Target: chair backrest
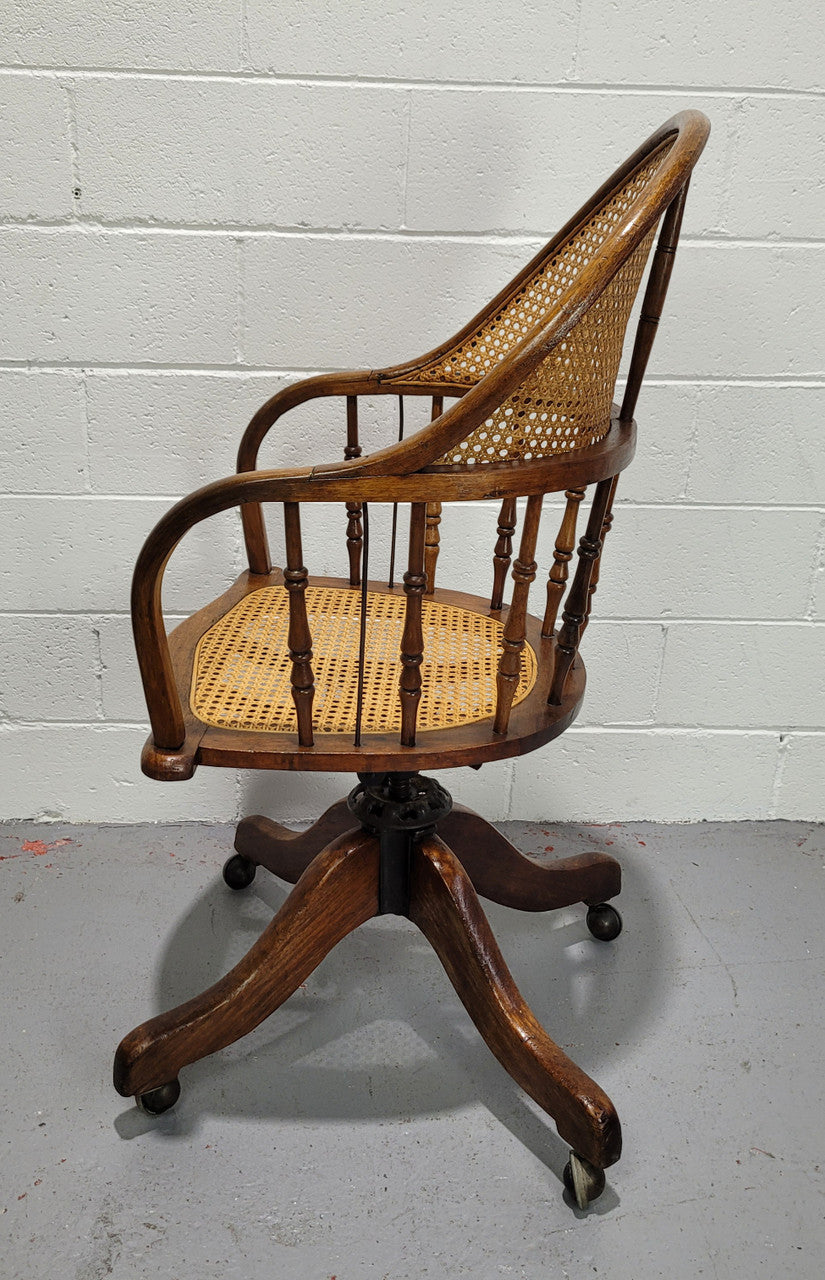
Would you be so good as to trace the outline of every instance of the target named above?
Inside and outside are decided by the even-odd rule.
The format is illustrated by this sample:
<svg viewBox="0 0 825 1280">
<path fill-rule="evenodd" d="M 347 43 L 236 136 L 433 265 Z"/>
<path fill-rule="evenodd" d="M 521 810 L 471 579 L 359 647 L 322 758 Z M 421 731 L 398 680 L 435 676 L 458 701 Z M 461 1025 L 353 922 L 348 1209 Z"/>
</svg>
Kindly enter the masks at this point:
<svg viewBox="0 0 825 1280">
<path fill-rule="evenodd" d="M 444 463 L 474 463 L 500 459 L 523 460 L 583 448 L 604 437 L 609 428 L 611 403 L 628 321 L 654 238 L 655 227 L 650 227 L 598 297 L 558 345 L 485 422 L 443 456 Z M 473 386 L 547 319 L 560 298 L 577 283 L 584 268 L 602 251 L 607 239 L 646 192 L 673 144 L 670 138 L 654 149 L 591 213 L 561 240 L 545 247 L 525 280 L 510 289 L 510 295 L 473 333 L 419 372 L 422 381 L 453 381 Z"/>
</svg>

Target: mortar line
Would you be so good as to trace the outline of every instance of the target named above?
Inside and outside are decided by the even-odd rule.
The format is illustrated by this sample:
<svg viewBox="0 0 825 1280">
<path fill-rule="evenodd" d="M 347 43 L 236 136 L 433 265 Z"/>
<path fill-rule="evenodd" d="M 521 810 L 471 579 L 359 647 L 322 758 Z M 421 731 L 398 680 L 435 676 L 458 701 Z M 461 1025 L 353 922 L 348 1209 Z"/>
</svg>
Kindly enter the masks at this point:
<svg viewBox="0 0 825 1280">
<path fill-rule="evenodd" d="M 816 596 L 817 580 L 820 573 L 825 567 L 825 519 L 824 517 L 818 533 L 809 582 L 808 601 L 804 617 L 806 621 L 814 621 L 816 617 Z"/>
<path fill-rule="evenodd" d="M 248 28 L 248 0 L 240 0 L 240 6 L 239 59 L 242 71 L 248 73 L 251 69 L 251 63 Z"/>
<path fill-rule="evenodd" d="M 626 498 L 616 502 L 616 509 L 632 511 L 728 512 L 732 511 L 753 512 L 799 513 L 809 511 L 825 513 L 825 505 L 821 502 L 803 503 L 727 503 L 664 501 L 659 502 L 639 501 Z M 143 493 L 103 492 L 79 493 L 10 491 L 0 494 L 0 499 L 61 501 L 68 502 L 78 501 L 157 502 L 163 501 L 175 502 L 185 495 L 181 492 L 147 492 Z M 492 498 L 467 500 L 461 504 L 466 508 L 488 510 L 500 499 Z M 333 505 L 340 499 L 330 498 L 317 501 L 321 505 L 327 502 Z M 561 507 L 559 501 L 553 507 Z"/>
<path fill-rule="evenodd" d="M 69 79 L 65 81 L 59 80 L 60 87 L 65 95 L 67 131 L 69 151 L 71 186 L 71 212 L 69 225 L 76 224 L 80 216 L 78 205 L 82 192 L 80 171 L 76 108 L 73 82 Z"/>
<path fill-rule="evenodd" d="M 584 0 L 577 0 L 576 24 L 570 68 L 568 73 L 565 79 L 571 82 L 575 82 L 577 77 L 581 46 L 581 36 Z"/>
<path fill-rule="evenodd" d="M 23 64 L 1 63 L 0 73 L 12 76 L 32 76 L 57 77 L 64 75 L 87 79 L 130 79 L 261 82 L 293 86 L 312 85 L 346 88 L 413 88 L 447 93 L 471 90 L 518 94 L 532 93 L 592 96 L 668 96 L 685 95 L 695 98 L 734 98 L 738 96 L 798 99 L 818 99 L 825 96 L 824 89 L 751 84 L 732 85 L 658 82 L 617 84 L 609 81 L 521 81 L 517 83 L 505 81 L 476 79 L 441 81 L 420 77 L 401 77 L 334 74 L 330 73 L 300 74 L 251 69 L 196 71 L 176 67 L 80 66 L 43 63 Z"/>
<path fill-rule="evenodd" d="M 204 376 L 233 375 L 237 377 L 255 377 L 263 375 L 274 377 L 309 377 L 320 373 L 345 371 L 351 367 L 346 365 L 327 366 L 323 368 L 312 366 L 284 368 L 260 364 L 246 364 L 242 367 L 229 363 L 208 363 L 186 364 L 162 361 L 131 364 L 116 361 L 68 360 L 59 363 L 30 357 L 22 359 L 0 359 L 0 372 L 26 372 L 74 373 L 80 370 L 90 373 L 133 375 L 175 374 Z M 645 378 L 645 386 L 695 386 L 801 388 L 820 389 L 825 387 L 825 374 L 792 374 L 711 376 L 703 375 L 660 373 Z"/>
<path fill-rule="evenodd" d="M 712 617 L 681 617 L 600 615 L 593 625 L 600 627 L 637 625 L 648 627 L 686 627 L 693 626 L 787 628 L 819 629 L 825 627 L 825 619 L 785 618 L 731 618 L 726 616 Z M 129 619 L 131 615 L 128 609 L 116 610 L 87 607 L 80 609 L 0 609 L 0 618 L 17 619 L 47 619 L 82 618 L 102 620 Z M 164 617 L 170 622 L 183 621 L 189 614 L 182 608 L 164 609 Z"/>
<path fill-rule="evenodd" d="M 770 805 L 768 815 L 770 819 L 775 819 L 781 795 L 781 790 L 790 749 L 790 734 L 780 732 L 779 737 L 776 762 L 772 784 Z"/>
<path fill-rule="evenodd" d="M 687 502 L 691 501 L 688 496 L 692 477 L 693 464 L 698 447 L 698 440 L 700 429 L 702 388 L 694 385 L 693 406 L 693 414 L 686 453 L 685 470 L 681 492 L 679 496 Z"/>
<path fill-rule="evenodd" d="M 408 215 L 408 198 L 409 164 L 411 136 L 412 95 L 407 93 L 405 105 L 403 152 L 401 215 L 402 228 L 407 231 Z"/>
<path fill-rule="evenodd" d="M 483 244 L 492 247 L 522 247 L 529 250 L 546 241 L 553 228 L 543 227 L 514 230 L 495 228 L 478 231 L 404 227 L 397 229 L 324 225 L 315 227 L 262 222 L 248 223 L 232 220 L 221 222 L 176 221 L 159 218 L 132 218 L 128 219 L 73 216 L 4 218 L 0 222 L 0 231 L 29 230 L 53 234 L 68 232 L 90 235 L 103 233 L 115 236 L 141 235 L 149 237 L 232 239 L 240 234 L 253 239 L 286 239 L 397 243 L 413 241 L 456 244 Z M 723 249 L 798 249 L 817 250 L 825 247 L 825 237 L 760 236 L 730 236 L 715 231 L 711 234 L 686 235 L 680 238 L 680 247 Z"/>
<path fill-rule="evenodd" d="M 664 669 L 669 633 L 669 622 L 662 622 L 662 643 L 659 655 L 659 660 L 651 707 L 651 725 L 659 728 L 657 721 L 661 688 L 663 680 Z"/>
<path fill-rule="evenodd" d="M 93 624 L 92 629 L 94 640 L 94 657 L 95 693 L 98 719 L 101 723 L 106 721 L 103 700 L 103 674 L 105 669 L 103 661 L 101 634 L 99 628 Z"/>
<path fill-rule="evenodd" d="M 572 724 L 565 733 L 580 736 L 634 734 L 653 737 L 666 735 L 686 738 L 715 736 L 726 737 L 774 737 L 778 734 L 790 737 L 791 733 L 785 725 L 772 724 L 747 726 L 658 724 L 628 721 L 608 724 Z M 128 720 L 109 718 L 103 720 L 31 719 L 16 718 L 0 721 L 0 730 L 14 728 L 26 729 L 38 727 L 108 729 L 121 728 L 146 731 L 149 717 L 139 720 Z M 825 729 L 814 725 L 803 726 L 793 728 L 792 736 L 807 737 L 825 738 Z"/>
<path fill-rule="evenodd" d="M 243 237 L 238 236 L 235 241 L 236 297 L 234 324 L 235 324 L 235 348 L 236 362 L 239 367 L 243 364 L 243 341 L 246 330 L 246 299 L 244 242 Z"/>
<path fill-rule="evenodd" d="M 84 454 L 84 477 L 87 495 L 91 495 L 93 490 L 92 471 L 92 455 L 90 433 L 89 400 L 86 371 L 81 369 L 80 384 L 83 408 Z"/>
<path fill-rule="evenodd" d="M 600 628 L 636 626 L 651 628 L 658 628 L 665 625 L 670 628 L 701 627 L 767 628 L 801 628 L 805 630 L 815 630 L 825 628 L 825 620 L 810 620 L 795 618 L 762 618 L 694 617 L 670 618 L 643 616 L 600 616 L 594 624 Z M 0 619 L 17 620 L 41 619 L 45 620 L 76 619 L 95 619 L 99 621 L 129 620 L 131 615 L 129 610 L 96 609 L 93 605 L 79 609 L 0 609 Z M 171 624 L 175 624 L 189 617 L 185 607 L 175 607 L 164 610 L 164 618 Z"/>
</svg>

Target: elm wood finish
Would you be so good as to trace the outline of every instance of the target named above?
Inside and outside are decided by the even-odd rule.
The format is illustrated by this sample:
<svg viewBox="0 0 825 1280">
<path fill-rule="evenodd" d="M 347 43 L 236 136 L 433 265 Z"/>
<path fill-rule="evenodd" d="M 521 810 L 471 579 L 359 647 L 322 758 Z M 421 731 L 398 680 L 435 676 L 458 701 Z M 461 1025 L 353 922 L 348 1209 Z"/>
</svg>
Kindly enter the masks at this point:
<svg viewBox="0 0 825 1280">
<path fill-rule="evenodd" d="M 176 1079 L 181 1068 L 235 1042 L 261 1023 L 301 985 L 335 944 L 378 912 L 378 839 L 360 830 L 352 830 L 324 849 L 303 873 L 291 895 L 248 953 L 226 976 L 194 999 L 137 1027 L 120 1043 L 115 1058 L 114 1085 L 122 1096 L 137 1096 Z"/>
<path fill-rule="evenodd" d="M 555 860 L 550 864 L 541 864 L 526 856 L 484 818 L 462 805 L 454 805 L 451 812 L 438 822 L 438 833 L 459 859 L 477 894 L 489 900 L 517 910 L 544 912 L 582 903 L 596 906 L 618 895 L 621 889 L 620 863 L 605 853 L 593 852 Z M 322 847 L 351 828 L 354 820 L 345 799 L 335 803 L 308 830 L 298 833 L 261 815 L 244 818 L 237 828 L 234 845 L 236 851 L 256 866 L 260 866 L 288 882 L 294 884 Z"/>
<path fill-rule="evenodd" d="M 402 747 L 414 747 L 416 743 L 416 720 L 422 685 L 421 667 L 424 647 L 421 608 L 422 599 L 427 583 L 424 567 L 426 504 L 416 503 L 411 506 L 408 568 L 403 579 L 406 598 L 405 621 L 401 644 L 402 670 L 399 685 L 402 721 L 400 742 Z"/>
<path fill-rule="evenodd" d="M 361 579 L 361 555 L 363 543 L 362 504 L 347 502 L 346 507 L 348 515 L 347 532 L 347 546 L 350 568 L 350 586 L 359 586 Z M 362 449 L 359 441 L 357 396 L 346 396 L 347 428 L 347 443 L 344 450 L 345 459 L 361 457 Z"/>
<path fill-rule="evenodd" d="M 491 735 L 489 722 L 482 721 L 457 728 L 430 730 L 419 734 L 415 747 L 401 747 L 396 733 L 364 734 L 361 748 L 355 748 L 350 734 L 320 734 L 311 748 L 299 747 L 293 734 L 242 731 L 203 725 L 190 713 L 189 699 L 195 650 L 202 634 L 244 596 L 263 587 L 284 584 L 284 575 L 279 569 L 266 576 L 243 573 L 224 596 L 184 622 L 169 636 L 173 652 L 172 675 L 178 700 L 187 709 L 185 741 L 178 750 L 160 750 L 153 735 L 146 741 L 141 762 L 144 774 L 164 782 L 190 778 L 198 765 L 240 768 L 353 772 L 433 769 L 475 764 L 520 755 L 560 735 L 574 719 L 584 695 L 586 675 L 581 655 L 577 655 L 559 707 L 548 705 L 553 666 L 553 640 L 541 636 L 541 621 L 527 614 L 524 632 L 538 659 L 538 676 L 532 691 L 512 709 L 507 735 Z M 437 588 L 434 600 L 498 618 L 485 599 L 464 593 Z M 384 582 L 369 582 L 370 592 L 398 595 L 401 588 L 390 590 Z M 313 586 L 345 586 L 346 579 L 313 578 Z"/>
<path fill-rule="evenodd" d="M 426 595 L 432 595 L 435 587 L 435 575 L 440 546 L 439 526 L 441 522 L 442 502 L 428 502 L 426 510 L 426 523 L 424 557 L 424 569 L 427 582 L 426 589 Z M 433 396 L 432 405 L 431 420 L 435 420 L 443 411 L 443 396 Z"/>
<path fill-rule="evenodd" d="M 622 420 L 628 421 L 634 418 L 636 405 L 672 274 L 690 179 L 689 173 L 679 192 L 667 208 L 658 240 L 645 293 L 620 415 Z"/>
<path fill-rule="evenodd" d="M 237 474 L 207 486 L 179 502 L 151 532 L 136 564 L 132 598 L 134 631 L 152 729 L 143 757 L 144 772 L 166 781 L 189 778 L 198 766 L 388 773 L 401 784 L 418 770 L 515 757 L 553 739 L 572 723 L 584 694 L 585 672 L 578 649 L 592 606 L 617 478 L 635 453 L 635 405 L 670 278 L 690 173 L 706 142 L 708 122 L 697 112 L 682 112 L 656 131 L 498 296 L 451 339 L 418 359 L 386 369 L 330 374 L 305 380 L 273 397 L 253 417 L 239 446 Z M 582 900 L 593 906 L 619 892 L 619 869 L 613 860 L 593 853 L 545 868 L 525 858 L 478 816 L 459 808 L 413 840 L 393 833 L 383 852 L 410 872 L 395 898 L 430 940 L 481 1033 L 512 1076 L 555 1118 L 561 1133 L 596 1176 L 579 1200 L 598 1195 L 600 1172 L 619 1156 L 620 1130 L 611 1102 L 545 1035 L 514 986 L 478 903 L 476 892 L 520 909 L 544 910 Z M 171 1089 L 180 1067 L 235 1040 L 277 1007 L 337 940 L 381 908 L 379 838 L 352 828 L 352 815 L 338 805 L 301 836 L 259 817 L 240 823 L 235 841 L 241 856 L 298 882 L 287 903 L 246 959 L 208 993 L 132 1032 L 118 1051 L 115 1082 L 126 1094 Z M 358 748 L 346 735 L 312 733 L 312 639 L 308 627 L 299 507 L 325 502 L 346 504 L 348 586 L 366 577 L 366 503 L 412 504 L 399 700 L 404 706 L 401 734 L 367 733 Z M 651 266 L 622 406 L 607 413 L 608 388 L 600 384 L 597 416 L 582 435 L 563 410 L 550 448 L 529 446 L 505 461 L 443 463 L 495 414 L 501 422 L 518 390 L 574 347 L 585 331 L 595 333 L 634 271 L 660 219 L 662 226 Z M 289 638 L 298 734 L 247 732 L 205 726 L 192 714 L 189 698 L 194 653 L 201 634 L 245 595 L 276 582 L 288 589 Z M 442 601 L 501 618 L 504 628 L 496 713 L 491 719 L 446 730 L 415 732 L 422 668 L 421 598 L 425 591 Z M 181 538 L 196 524 L 232 506 L 240 509 L 250 569 L 227 592 L 166 637 L 161 598 L 164 569 Z M 434 587 L 443 502 L 500 501 L 491 602 Z M 258 451 L 270 430 L 290 409 L 320 397 L 340 397 L 347 406 L 345 459 L 288 469 L 258 470 Z M 476 382 L 444 380 L 455 371 L 443 358 L 491 326 L 556 252 L 560 255 L 579 232 L 584 249 L 530 321 L 523 310 L 511 348 L 492 342 Z M 366 456 L 358 438 L 358 396 L 398 395 L 432 396 L 432 420 L 426 427 Z M 541 621 L 526 613 L 542 500 L 550 492 L 567 496 Z M 273 569 L 263 521 L 262 503 L 284 504 L 287 567 Z M 528 499 L 510 609 L 502 607 L 519 496 Z M 539 672 L 531 693 L 515 706 L 512 695 L 525 642 L 535 650 Z M 575 572 L 564 602 L 582 494 L 592 487 L 593 498 Z M 649 181 L 624 202 L 612 199 L 644 163 Z M 585 381 L 602 367 L 596 336 L 589 365 L 579 349 L 575 368 Z M 589 222 L 609 198 L 615 212 L 589 241 Z M 580 327 L 592 308 L 597 308 L 595 330 Z"/>
<path fill-rule="evenodd" d="M 614 1106 L 601 1088 L 575 1065 L 547 1035 L 521 996 L 501 954 L 469 878 L 456 857 L 437 836 L 430 836 L 414 847 L 411 860 L 411 898 L 409 915 L 435 949 L 460 999 L 486 1043 L 514 1080 L 555 1120 L 559 1135 L 596 1168 L 603 1169 L 618 1161 L 621 1151 L 621 1129 Z"/>
<path fill-rule="evenodd" d="M 296 883 L 311 862 L 325 846 L 357 826 L 345 797 L 328 808 L 321 817 L 305 831 L 296 832 L 262 815 L 250 815 L 241 820 L 235 832 L 234 848 L 241 856 L 292 884 Z"/>
<path fill-rule="evenodd" d="M 292 665 L 292 692 L 298 723 L 298 740 L 301 747 L 313 746 L 312 707 L 314 696 L 314 684 L 311 663 L 312 654 L 311 637 L 307 616 L 305 594 L 309 573 L 303 562 L 299 507 L 297 503 L 284 503 L 286 554 L 287 565 L 283 572 L 284 583 L 289 595 L 289 623 L 288 646 Z"/>
<path fill-rule="evenodd" d="M 592 575 L 601 551 L 601 535 L 608 506 L 613 490 L 613 480 L 602 480 L 597 486 L 585 533 L 580 540 L 578 551 L 579 560 L 576 572 L 563 613 L 563 624 L 556 638 L 553 678 L 548 700 L 550 705 L 558 706 L 562 703 L 566 681 L 577 653 L 581 635 L 586 624 Z"/>
<path fill-rule="evenodd" d="M 500 611 L 503 605 L 503 595 L 507 571 L 510 567 L 512 551 L 512 538 L 515 531 L 517 514 L 515 497 L 505 497 L 499 513 L 497 528 L 498 539 L 495 545 L 493 561 L 494 571 L 490 608 L 494 611 Z"/>
<path fill-rule="evenodd" d="M 301 875 L 287 901 L 243 960 L 206 992 L 134 1029 L 118 1046 L 113 1080 L 121 1096 L 139 1096 L 175 1082 L 182 1068 L 232 1044 L 260 1024 L 290 996 L 341 939 L 379 912 L 379 836 L 357 829 L 342 834 L 313 859 Z M 562 1052 L 542 1028 L 520 994 L 505 963 L 465 870 L 443 841 L 431 834 L 410 847 L 408 915 L 432 944 L 458 994 L 486 1043 L 515 1081 L 555 1120 L 560 1136 L 595 1167 L 604 1169 L 620 1158 L 621 1132 L 615 1110 L 604 1092 Z"/>
<path fill-rule="evenodd" d="M 585 616 L 580 635 L 584 634 L 591 616 L 594 596 L 598 586 L 604 549 L 605 541 L 612 526 L 614 517 L 612 509 L 619 477 L 618 475 L 613 477 L 601 529 L 599 550 L 592 567 L 588 589 L 588 593 Z"/>
<path fill-rule="evenodd" d="M 558 610 L 565 591 L 574 547 L 578 512 L 585 493 L 584 489 L 570 489 L 565 492 L 566 504 L 563 518 L 553 553 L 554 562 L 550 570 L 546 589 L 547 595 L 546 607 L 542 629 L 542 635 L 548 637 L 552 635 L 555 629 Z"/>
<path fill-rule="evenodd" d="M 493 730 L 497 734 L 507 734 L 512 704 L 518 686 L 521 663 L 521 655 L 526 639 L 527 608 L 529 588 L 535 577 L 537 566 L 534 557 L 541 513 L 542 500 L 540 496 L 532 495 L 527 502 L 519 554 L 514 564 L 512 573 L 514 584 L 512 601 L 502 635 L 502 649 L 497 680 L 497 701 Z"/>
<path fill-rule="evenodd" d="M 522 494 L 545 493 L 580 487 L 613 475 L 629 464 L 635 451 L 636 423 L 620 423 L 617 409 L 605 439 L 583 451 L 526 462 L 466 468 L 452 467 L 405 476 L 353 479 L 324 473 L 318 468 L 298 468 L 285 471 L 236 475 L 208 485 L 178 502 L 158 523 L 148 537 L 137 560 L 132 587 L 132 620 L 136 648 L 155 746 L 163 752 L 177 751 L 187 735 L 184 714 L 177 691 L 162 613 L 162 581 L 167 562 L 184 534 L 203 520 L 237 505 L 244 511 L 261 501 L 296 502 L 352 502 L 357 494 L 363 501 L 389 502 L 465 501 Z M 266 569 L 249 568 L 251 576 L 269 575 L 271 564 L 267 550 Z"/>
</svg>

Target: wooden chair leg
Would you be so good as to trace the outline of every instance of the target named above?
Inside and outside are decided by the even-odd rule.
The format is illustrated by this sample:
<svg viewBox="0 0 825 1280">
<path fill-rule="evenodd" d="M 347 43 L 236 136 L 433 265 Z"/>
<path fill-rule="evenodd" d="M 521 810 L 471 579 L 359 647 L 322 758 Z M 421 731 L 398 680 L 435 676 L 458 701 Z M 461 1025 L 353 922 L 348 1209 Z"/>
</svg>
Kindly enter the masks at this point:
<svg viewBox="0 0 825 1280">
<path fill-rule="evenodd" d="M 246 956 L 223 978 L 196 998 L 137 1027 L 122 1041 L 115 1056 L 114 1083 L 121 1096 L 137 1096 L 170 1089 L 171 1100 L 155 1109 L 164 1110 L 177 1097 L 177 1076 L 181 1068 L 231 1044 L 256 1027 L 297 989 L 326 955 L 345 936 L 378 912 L 378 838 L 360 830 L 345 833 L 320 853 L 303 875 L 278 913 Z"/>
<path fill-rule="evenodd" d="M 262 867 L 290 883 L 296 883 L 314 857 L 333 840 L 359 825 L 347 807 L 347 800 L 343 799 L 335 803 L 306 831 L 296 832 L 264 816 L 256 815 L 244 818 L 237 827 L 234 844 L 235 850 L 254 865 Z"/>
<path fill-rule="evenodd" d="M 560 1136 L 596 1170 L 603 1170 L 620 1158 L 621 1128 L 614 1107 L 600 1087 L 575 1065 L 547 1035 L 521 996 L 501 954 L 469 878 L 457 858 L 437 836 L 429 836 L 415 846 L 411 860 L 411 897 L 409 914 L 436 951 L 459 996 L 486 1043 L 514 1080 L 555 1120 Z"/>
<path fill-rule="evenodd" d="M 621 888 L 621 867 L 615 859 L 604 853 L 593 852 L 556 860 L 548 865 L 541 865 L 528 858 L 480 815 L 460 805 L 454 805 L 452 812 L 438 823 L 438 835 L 447 843 L 466 871 L 477 893 L 494 902 L 524 911 L 547 911 L 579 903 L 600 904 L 617 895 Z"/>
</svg>

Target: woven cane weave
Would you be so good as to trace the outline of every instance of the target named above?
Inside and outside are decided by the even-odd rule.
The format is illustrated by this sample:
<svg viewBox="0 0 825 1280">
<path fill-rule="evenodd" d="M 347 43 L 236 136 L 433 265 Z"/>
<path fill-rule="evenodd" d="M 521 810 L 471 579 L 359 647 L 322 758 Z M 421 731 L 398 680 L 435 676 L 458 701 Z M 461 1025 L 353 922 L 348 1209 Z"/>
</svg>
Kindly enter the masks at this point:
<svg viewBox="0 0 825 1280">
<path fill-rule="evenodd" d="M 298 728 L 291 691 L 292 664 L 288 652 L 288 592 L 281 586 L 263 588 L 246 596 L 200 638 L 195 655 L 190 698 L 193 712 L 204 723 L 218 727 L 255 731 L 289 732 Z M 416 727 L 421 731 L 471 723 L 491 717 L 495 709 L 496 681 L 502 623 L 453 606 L 422 600 L 424 649 L 422 693 Z M 355 727 L 361 593 L 343 588 L 308 587 L 305 596 L 313 647 L 312 667 L 314 678 L 313 729 L 318 733 L 352 733 Z M 406 599 L 372 592 L 367 595 L 366 659 L 362 728 L 365 733 L 401 730 L 398 684 L 401 672 L 400 653 Z M 537 665 L 534 651 L 526 643 L 522 652 L 521 677 L 514 703 L 526 697 L 536 681 Z"/>
<path fill-rule="evenodd" d="M 603 292 L 568 335 L 525 380 L 515 393 L 467 438 L 438 460 L 445 464 L 473 464 L 509 459 L 528 459 L 581 449 L 604 437 L 609 427 L 610 410 L 628 318 L 642 277 L 655 232 L 653 227 Z M 475 335 L 414 375 L 422 381 L 438 380 L 473 385 L 531 333 L 573 283 L 654 176 L 671 144 L 667 143 L 651 157 L 544 263 Z"/>
</svg>

